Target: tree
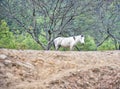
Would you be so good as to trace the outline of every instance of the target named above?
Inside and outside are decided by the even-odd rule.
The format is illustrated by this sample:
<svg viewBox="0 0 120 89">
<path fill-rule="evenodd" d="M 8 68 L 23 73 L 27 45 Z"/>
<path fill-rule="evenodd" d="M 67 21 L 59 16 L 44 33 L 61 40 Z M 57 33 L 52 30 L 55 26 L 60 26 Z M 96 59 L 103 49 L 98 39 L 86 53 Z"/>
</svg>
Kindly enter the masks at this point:
<svg viewBox="0 0 120 89">
<path fill-rule="evenodd" d="M 117 44 L 119 43 L 120 45 L 120 38 L 119 33 L 120 35 L 119 26 L 120 28 L 120 23 L 119 19 L 120 19 L 119 17 L 120 13 L 120 7 L 119 9 L 120 2 L 116 0 L 109 0 L 111 1 L 104 0 L 106 1 L 101 0 L 98 2 L 97 3 L 93 11 L 94 11 L 96 19 L 96 23 L 95 28 L 96 29 L 98 30 L 94 30 L 94 34 L 95 32 L 94 36 L 96 40 L 96 44 L 98 48 L 100 46 L 109 38 L 113 39 L 115 46 L 116 49 L 118 49 L 118 48 Z"/>
<path fill-rule="evenodd" d="M 50 49 L 50 48 L 52 44 L 53 39 L 58 36 L 58 35 L 62 33 L 66 26 L 69 26 L 70 22 L 72 22 L 73 18 L 74 18 L 75 10 L 74 6 L 75 6 L 73 1 L 59 0 L 19 0 L 21 1 L 15 0 L 4 0 L 6 1 L 2 1 L 1 4 L 5 9 L 9 13 L 7 17 L 12 19 L 13 20 L 17 22 L 17 24 L 28 32 L 38 44 L 44 48 L 42 49 Z M 39 38 L 39 34 L 40 35 L 44 37 L 45 37 L 48 42 L 47 44 L 43 44 Z M 42 22 L 39 22 L 39 20 L 42 20 Z M 7 6 L 4 6 L 5 5 Z"/>
<path fill-rule="evenodd" d="M 119 18 L 120 12 L 120 1 L 116 0 L 67 0 L 1 0 L 0 3 L 1 8 L 2 12 L 0 15 L 8 20 L 8 26 L 9 24 L 12 28 L 15 26 L 20 29 L 22 33 L 26 32 L 30 34 L 35 41 L 44 49 L 50 49 L 52 45 L 53 39 L 57 37 L 58 36 L 68 36 L 82 34 L 93 36 L 97 47 L 101 46 L 105 41 L 109 38 L 113 39 L 116 49 L 118 49 L 118 42 L 120 45 L 120 30 L 119 32 L 120 24 L 120 16 Z M 5 10 L 3 12 L 2 8 L 3 9 Z M 12 30 L 13 32 L 16 30 Z M 44 42 L 42 41 L 44 38 Z"/>
</svg>

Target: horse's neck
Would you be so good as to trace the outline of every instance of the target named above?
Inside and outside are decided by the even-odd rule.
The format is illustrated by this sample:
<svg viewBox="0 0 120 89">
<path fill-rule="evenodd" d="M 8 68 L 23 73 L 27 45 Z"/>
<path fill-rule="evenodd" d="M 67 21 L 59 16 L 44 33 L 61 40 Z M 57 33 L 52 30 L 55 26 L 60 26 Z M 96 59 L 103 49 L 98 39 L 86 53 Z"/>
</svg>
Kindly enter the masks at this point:
<svg viewBox="0 0 120 89">
<path fill-rule="evenodd" d="M 79 41 L 79 37 L 77 36 L 73 37 L 75 38 L 75 43 L 78 43 Z"/>
</svg>

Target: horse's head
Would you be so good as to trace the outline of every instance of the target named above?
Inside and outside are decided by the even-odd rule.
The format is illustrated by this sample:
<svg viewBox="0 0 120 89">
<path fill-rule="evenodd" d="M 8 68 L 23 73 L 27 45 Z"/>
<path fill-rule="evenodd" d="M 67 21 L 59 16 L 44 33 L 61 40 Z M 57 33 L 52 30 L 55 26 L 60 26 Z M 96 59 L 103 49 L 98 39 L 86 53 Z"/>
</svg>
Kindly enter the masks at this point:
<svg viewBox="0 0 120 89">
<path fill-rule="evenodd" d="M 83 44 L 85 43 L 84 39 L 86 38 L 82 35 L 80 35 L 80 39 L 79 39 L 82 45 Z"/>
</svg>

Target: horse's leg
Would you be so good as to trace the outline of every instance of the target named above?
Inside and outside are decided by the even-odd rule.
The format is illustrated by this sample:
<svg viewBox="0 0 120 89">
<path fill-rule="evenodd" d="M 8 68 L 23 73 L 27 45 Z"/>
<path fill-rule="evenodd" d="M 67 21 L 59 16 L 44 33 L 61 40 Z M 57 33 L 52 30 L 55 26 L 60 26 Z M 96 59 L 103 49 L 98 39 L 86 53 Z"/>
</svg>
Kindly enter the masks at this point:
<svg viewBox="0 0 120 89">
<path fill-rule="evenodd" d="M 70 46 L 70 51 L 74 50 L 73 49 L 73 45 Z"/>
<path fill-rule="evenodd" d="M 57 49 L 58 51 L 61 46 L 62 45 L 60 45 L 59 44 Z"/>
<path fill-rule="evenodd" d="M 58 45 L 55 45 L 55 49 L 58 50 Z"/>
<path fill-rule="evenodd" d="M 70 47 L 70 51 L 73 51 L 74 49 L 74 44 L 71 44 Z"/>
<path fill-rule="evenodd" d="M 55 50 L 58 50 L 58 44 L 54 43 L 54 46 Z"/>
<path fill-rule="evenodd" d="M 55 49 L 56 51 L 58 47 L 56 43 L 54 42 L 53 41 L 53 45 Z"/>
<path fill-rule="evenodd" d="M 58 50 L 61 46 L 62 45 L 55 45 L 55 49 Z"/>
</svg>

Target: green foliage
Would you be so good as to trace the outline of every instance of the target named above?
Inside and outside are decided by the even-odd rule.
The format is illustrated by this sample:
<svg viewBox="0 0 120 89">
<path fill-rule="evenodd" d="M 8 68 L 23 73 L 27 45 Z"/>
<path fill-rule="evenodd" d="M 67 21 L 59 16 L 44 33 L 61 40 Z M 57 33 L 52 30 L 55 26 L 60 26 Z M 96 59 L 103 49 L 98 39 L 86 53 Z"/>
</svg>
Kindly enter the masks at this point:
<svg viewBox="0 0 120 89">
<path fill-rule="evenodd" d="M 43 48 L 39 47 L 41 46 L 39 45 L 35 42 L 31 36 L 32 35 L 30 35 L 26 33 L 27 34 L 22 35 L 22 34 L 17 37 L 16 40 L 16 49 L 33 49 L 38 50 Z"/>
<path fill-rule="evenodd" d="M 37 23 L 42 24 L 44 23 L 44 18 L 41 16 L 40 16 L 36 19 L 37 21 Z"/>
<path fill-rule="evenodd" d="M 0 47 L 4 48 L 8 48 L 23 49 L 33 49 L 38 50 L 43 48 L 38 45 L 33 39 L 30 34 L 27 33 L 21 34 L 20 35 L 18 31 L 16 35 L 12 35 L 14 34 L 10 31 L 9 32 L 9 28 L 7 24 L 4 20 L 1 20 L 0 27 Z M 94 39 L 90 36 L 86 36 L 85 39 L 85 43 L 84 45 L 80 44 L 77 45 L 77 47 L 81 50 L 89 51 L 93 51 L 96 50 L 97 47 L 96 46 Z M 99 50 L 114 50 L 115 48 L 115 46 L 112 39 L 109 38 L 109 39 L 104 42 L 98 49 Z M 40 35 L 39 38 L 43 44 L 47 45 L 47 41 L 46 38 Z M 69 48 L 60 48 L 61 52 L 63 49 L 63 51 L 65 50 L 69 50 Z M 43 31 L 42 33 L 45 35 L 45 34 Z M 75 50 L 77 50 L 76 47 Z"/>
<path fill-rule="evenodd" d="M 12 32 L 9 31 L 9 28 L 7 24 L 4 20 L 1 20 L 0 25 L 0 47 L 5 48 L 14 48 L 15 46 L 14 41 L 14 37 L 12 33 Z"/>
<path fill-rule="evenodd" d="M 42 49 L 42 47 L 39 47 L 41 46 L 37 44 L 33 39 L 30 34 L 26 33 L 22 34 L 19 34 L 19 31 L 16 35 L 12 35 L 14 34 L 10 31 L 9 32 L 9 28 L 7 24 L 4 20 L 1 20 L 0 27 L 0 47 L 4 48 L 8 48 L 23 49 L 36 49 L 34 50 Z M 80 50 L 91 51 L 97 50 L 95 49 L 97 48 L 94 40 L 91 36 L 90 36 L 86 36 L 85 39 L 85 43 L 84 45 L 80 44 L 77 45 L 77 46 Z M 113 42 L 115 42 L 110 38 L 104 42 L 99 48 L 98 46 L 98 50 L 114 50 L 115 48 L 115 46 Z M 43 44 L 47 45 L 47 41 L 46 38 L 40 35 L 39 38 Z M 69 50 L 69 48 L 65 49 L 64 48 L 60 48 L 60 50 Z M 42 33 L 45 35 L 45 34 L 43 31 Z M 76 47 L 75 50 L 77 50 Z"/>
<path fill-rule="evenodd" d="M 32 38 L 29 34 L 25 33 L 23 34 L 19 34 L 19 30 L 16 31 L 18 31 L 16 35 L 13 35 L 13 33 L 9 31 L 9 28 L 7 24 L 4 20 L 1 20 L 0 27 L 0 46 L 1 48 L 5 48 L 20 49 L 37 49 L 35 50 L 40 49 L 42 49 L 42 47 L 39 47 L 41 46 L 37 44 Z M 44 42 L 44 38 L 42 41 Z"/>
<path fill-rule="evenodd" d="M 47 41 L 45 37 L 41 35 L 40 34 L 39 38 L 42 43 L 46 45 L 47 43 Z"/>
<path fill-rule="evenodd" d="M 115 50 L 115 46 L 112 39 L 109 38 L 109 39 L 104 42 L 99 48 L 98 46 L 98 50 Z"/>
</svg>

